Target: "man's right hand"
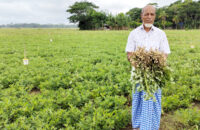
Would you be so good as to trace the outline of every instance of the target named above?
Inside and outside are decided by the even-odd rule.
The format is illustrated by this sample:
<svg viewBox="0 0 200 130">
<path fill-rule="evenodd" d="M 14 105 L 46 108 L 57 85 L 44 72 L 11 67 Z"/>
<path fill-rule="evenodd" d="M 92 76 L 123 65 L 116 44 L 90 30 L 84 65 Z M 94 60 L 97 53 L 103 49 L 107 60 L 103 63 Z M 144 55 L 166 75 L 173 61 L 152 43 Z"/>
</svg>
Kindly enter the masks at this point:
<svg viewBox="0 0 200 130">
<path fill-rule="evenodd" d="M 130 63 L 130 60 L 131 52 L 127 52 L 127 58 Z"/>
</svg>

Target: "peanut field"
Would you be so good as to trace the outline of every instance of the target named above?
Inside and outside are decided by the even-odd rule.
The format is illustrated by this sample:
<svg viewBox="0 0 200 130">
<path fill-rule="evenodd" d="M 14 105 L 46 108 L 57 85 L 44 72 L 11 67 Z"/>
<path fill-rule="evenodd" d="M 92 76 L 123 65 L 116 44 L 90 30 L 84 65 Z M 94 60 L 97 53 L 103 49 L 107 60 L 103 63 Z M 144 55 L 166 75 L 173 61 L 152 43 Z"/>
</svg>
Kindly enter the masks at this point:
<svg viewBox="0 0 200 130">
<path fill-rule="evenodd" d="M 131 112 L 132 88 L 129 81 L 131 66 L 126 57 L 125 49 L 128 36 L 131 30 L 127 31 L 81 31 L 74 29 L 0 29 L 0 129 L 5 130 L 28 130 L 43 129 L 90 130 L 126 130 L 131 129 Z M 160 129 L 164 130 L 185 129 L 197 130 L 200 129 L 200 30 L 166 30 L 171 52 L 168 58 L 168 64 L 172 69 L 172 79 L 162 91 L 162 113 Z M 28 59 L 28 65 L 24 65 L 23 60 L 24 58 Z"/>
</svg>

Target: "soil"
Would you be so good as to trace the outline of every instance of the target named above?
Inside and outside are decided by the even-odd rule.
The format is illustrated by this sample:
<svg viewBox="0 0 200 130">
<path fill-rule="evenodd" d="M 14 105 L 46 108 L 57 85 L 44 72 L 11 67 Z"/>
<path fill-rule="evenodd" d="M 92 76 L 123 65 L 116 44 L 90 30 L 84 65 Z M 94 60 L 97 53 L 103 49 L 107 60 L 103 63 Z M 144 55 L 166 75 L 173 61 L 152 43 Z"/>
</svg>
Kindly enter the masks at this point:
<svg viewBox="0 0 200 130">
<path fill-rule="evenodd" d="M 41 93 L 40 89 L 36 88 L 33 88 L 30 92 L 29 94 L 33 95 L 40 94 Z"/>
</svg>

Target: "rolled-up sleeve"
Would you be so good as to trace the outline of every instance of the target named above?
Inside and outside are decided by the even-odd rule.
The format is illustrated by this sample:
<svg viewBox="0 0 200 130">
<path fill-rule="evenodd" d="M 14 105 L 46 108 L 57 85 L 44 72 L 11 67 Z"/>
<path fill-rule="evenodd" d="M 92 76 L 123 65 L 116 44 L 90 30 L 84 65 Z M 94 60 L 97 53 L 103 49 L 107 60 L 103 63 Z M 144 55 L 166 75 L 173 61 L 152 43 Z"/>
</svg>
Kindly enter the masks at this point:
<svg viewBox="0 0 200 130">
<path fill-rule="evenodd" d="M 125 52 L 131 52 L 135 51 L 136 47 L 136 45 L 134 41 L 133 32 L 131 32 L 128 37 L 127 44 L 125 50 Z"/>
<path fill-rule="evenodd" d="M 161 38 L 159 50 L 164 53 L 166 54 L 170 54 L 171 53 L 169 45 L 165 32 L 163 32 Z"/>
</svg>

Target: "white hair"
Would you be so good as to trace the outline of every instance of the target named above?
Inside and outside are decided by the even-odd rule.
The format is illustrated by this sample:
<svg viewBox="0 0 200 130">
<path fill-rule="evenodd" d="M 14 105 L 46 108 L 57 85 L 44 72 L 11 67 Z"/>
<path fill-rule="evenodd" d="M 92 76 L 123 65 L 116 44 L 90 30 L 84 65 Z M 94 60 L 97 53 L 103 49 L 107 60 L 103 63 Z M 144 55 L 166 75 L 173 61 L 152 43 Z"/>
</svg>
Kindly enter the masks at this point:
<svg viewBox="0 0 200 130">
<path fill-rule="evenodd" d="M 155 6 L 151 5 L 146 5 L 146 6 L 142 8 L 142 10 L 141 14 L 143 14 L 145 9 L 148 7 L 153 7 L 151 8 L 155 9 L 155 13 L 156 11 L 156 10 Z"/>
</svg>

